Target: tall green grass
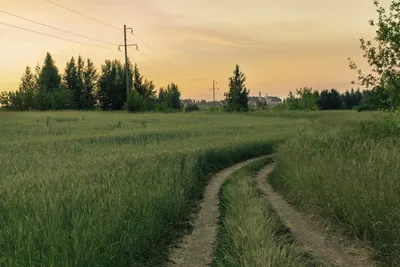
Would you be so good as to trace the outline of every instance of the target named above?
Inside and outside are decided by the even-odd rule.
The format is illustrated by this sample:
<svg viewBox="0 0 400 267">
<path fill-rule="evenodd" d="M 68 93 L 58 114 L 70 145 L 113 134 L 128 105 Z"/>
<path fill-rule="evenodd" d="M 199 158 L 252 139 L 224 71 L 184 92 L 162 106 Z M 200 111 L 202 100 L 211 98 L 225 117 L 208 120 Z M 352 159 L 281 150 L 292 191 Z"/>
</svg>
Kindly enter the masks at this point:
<svg viewBox="0 0 400 267">
<path fill-rule="evenodd" d="M 171 114 L 146 114 L 136 115 L 107 112 L 28 112 L 3 114 L 0 120 L 0 266 L 130 266 L 161 265 L 166 256 L 164 252 L 176 237 L 176 229 L 182 221 L 188 218 L 190 207 L 199 197 L 210 174 L 235 162 L 271 152 L 272 145 L 293 135 L 292 129 L 308 124 L 307 119 L 297 119 L 235 115 Z M 47 116 L 50 124 L 47 128 Z"/>
<path fill-rule="evenodd" d="M 296 137 L 279 146 L 277 153 L 277 169 L 272 182 L 274 187 L 282 191 L 290 201 L 303 209 L 309 210 L 329 219 L 335 224 L 340 226 L 350 234 L 371 244 L 375 248 L 377 259 L 383 263 L 392 266 L 400 266 L 400 138 L 400 121 L 397 114 L 372 114 L 367 118 L 354 120 L 350 123 L 342 120 L 332 120 L 330 124 L 322 123 L 316 124 L 308 130 L 299 132 Z"/>
<path fill-rule="evenodd" d="M 219 243 L 215 255 L 213 266 L 234 267 L 262 267 L 266 266 L 285 267 L 318 266 L 305 251 L 296 243 L 288 230 L 280 220 L 278 216 L 260 192 L 254 182 L 253 173 L 261 168 L 271 160 L 269 158 L 265 158 L 249 165 L 234 173 L 230 179 L 223 187 L 221 193 L 221 223 L 219 237 Z"/>
</svg>

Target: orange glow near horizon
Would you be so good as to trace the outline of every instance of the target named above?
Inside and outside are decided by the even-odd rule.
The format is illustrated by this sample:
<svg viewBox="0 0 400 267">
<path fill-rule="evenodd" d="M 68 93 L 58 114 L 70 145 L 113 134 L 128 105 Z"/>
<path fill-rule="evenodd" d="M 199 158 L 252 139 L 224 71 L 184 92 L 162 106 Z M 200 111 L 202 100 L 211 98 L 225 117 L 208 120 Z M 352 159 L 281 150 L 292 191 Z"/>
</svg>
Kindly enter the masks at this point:
<svg viewBox="0 0 400 267">
<path fill-rule="evenodd" d="M 136 34 L 156 51 L 152 50 L 134 36 L 128 33 L 129 42 L 138 44 L 140 50 L 152 60 L 130 47 L 129 54 L 132 61 L 136 62 L 145 77 L 154 80 L 157 87 L 164 86 L 173 80 L 179 85 L 183 98 L 212 99 L 212 81 L 216 80 L 220 89 L 216 94 L 217 99 L 223 99 L 223 92 L 228 91 L 228 79 L 237 63 L 247 77 L 247 85 L 252 95 L 265 94 L 285 97 L 290 90 L 305 86 L 321 89 L 337 88 L 340 92 L 351 88 L 350 81 L 355 79 L 355 73 L 349 69 L 347 60 L 348 56 L 360 63 L 364 62 L 359 45 L 359 38 L 371 39 L 375 31 L 368 25 L 368 20 L 376 17 L 373 1 L 359 0 L 338 0 L 334 1 L 320 0 L 284 0 L 280 1 L 262 0 L 241 1 L 237 0 L 169 0 L 52 0 L 89 16 L 122 27 L 118 30 L 95 22 L 56 6 L 44 0 L 1 0 L 1 10 L 56 27 L 119 45 L 123 42 L 122 28 L 125 23 L 134 29 Z M 51 52 L 59 69 L 63 73 L 66 61 L 79 55 L 93 60 L 99 69 L 106 58 L 124 60 L 124 53 L 116 51 L 116 46 L 111 46 L 115 51 L 68 42 L 9 27 L 0 24 L 0 91 L 17 89 L 21 75 L 27 65 L 34 67 L 37 63 L 42 64 L 46 52 Z M 31 23 L 0 12 L 0 22 L 86 43 L 106 45 Z M 386 6 L 390 0 L 380 1 Z"/>
</svg>

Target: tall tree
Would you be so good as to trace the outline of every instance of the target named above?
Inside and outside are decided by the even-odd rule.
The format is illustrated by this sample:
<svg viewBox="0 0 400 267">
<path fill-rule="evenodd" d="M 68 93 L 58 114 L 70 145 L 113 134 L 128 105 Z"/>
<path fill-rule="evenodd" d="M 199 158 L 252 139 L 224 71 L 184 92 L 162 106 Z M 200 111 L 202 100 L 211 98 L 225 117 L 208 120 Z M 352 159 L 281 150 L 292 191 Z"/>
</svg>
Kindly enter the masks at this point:
<svg viewBox="0 0 400 267">
<path fill-rule="evenodd" d="M 110 94 L 111 87 L 111 83 L 112 69 L 112 64 L 111 60 L 106 60 L 104 64 L 101 67 L 101 73 L 99 77 L 98 86 L 99 89 L 97 93 L 97 97 L 99 100 L 100 107 L 104 110 L 107 110 L 111 108 L 111 102 L 112 100 Z"/>
<path fill-rule="evenodd" d="M 56 66 L 51 54 L 47 52 L 44 62 L 43 66 L 40 71 L 38 82 L 40 90 L 46 92 L 53 92 L 59 88 L 60 86 L 61 78 L 59 74 L 58 68 Z"/>
<path fill-rule="evenodd" d="M 92 109 L 95 103 L 94 95 L 94 91 L 96 87 L 98 77 L 96 68 L 91 60 L 87 58 L 87 66 L 85 63 L 84 59 L 79 55 L 77 62 L 73 56 L 70 61 L 66 65 L 64 77 L 64 83 L 67 88 L 72 92 L 72 97 L 73 107 L 76 109 Z"/>
<path fill-rule="evenodd" d="M 362 91 L 362 101 L 360 107 L 364 108 L 362 109 L 372 110 L 377 109 L 382 107 L 381 104 L 381 96 L 379 95 L 377 90 L 367 90 L 369 89 Z"/>
<path fill-rule="evenodd" d="M 37 65 L 35 67 L 35 73 L 34 75 L 36 83 L 39 84 L 39 79 L 41 71 L 41 67 L 38 62 Z"/>
<path fill-rule="evenodd" d="M 358 80 L 368 89 L 372 89 L 381 100 L 378 106 L 387 107 L 391 105 L 400 106 L 400 48 L 399 44 L 400 34 L 400 0 L 393 0 L 389 8 L 389 12 L 380 5 L 379 1 L 375 0 L 374 3 L 378 17 L 378 21 L 370 20 L 369 23 L 372 27 L 376 27 L 376 35 L 372 42 L 371 40 L 360 39 L 361 48 L 367 61 L 372 70 L 367 74 L 363 73 L 361 69 L 358 69 L 357 65 L 349 58 L 350 68 L 358 72 Z"/>
<path fill-rule="evenodd" d="M 316 110 L 318 109 L 317 102 L 317 97 L 316 99 L 317 94 L 314 93 L 312 88 L 308 87 L 303 87 L 301 88 L 296 90 L 297 95 L 301 96 L 297 102 L 297 108 L 301 110 Z"/>
<path fill-rule="evenodd" d="M 110 60 L 106 60 L 104 65 L 102 65 L 102 71 L 99 80 L 99 90 L 98 94 L 101 108 L 107 110 L 119 110 L 123 107 L 126 100 L 126 95 L 125 76 L 124 69 L 120 61 L 116 60 L 112 61 Z"/>
<path fill-rule="evenodd" d="M 83 109 L 83 103 L 82 103 L 84 98 L 83 93 L 84 95 L 84 74 L 85 62 L 83 58 L 79 55 L 78 57 L 77 64 L 77 69 L 76 67 L 77 73 L 77 86 L 73 92 L 74 92 L 74 100 L 78 109 Z"/>
<path fill-rule="evenodd" d="M 142 86 L 143 88 L 142 93 L 143 97 L 148 103 L 153 102 L 156 96 L 155 85 L 152 80 L 145 79 L 145 80 Z"/>
<path fill-rule="evenodd" d="M 346 90 L 346 92 L 341 95 L 343 96 L 341 96 L 343 104 L 345 109 L 352 109 L 353 107 L 353 101 L 352 96 L 348 90 Z M 354 89 L 351 90 L 354 92 Z"/>
<path fill-rule="evenodd" d="M 133 71 L 133 89 L 136 90 L 141 96 L 143 93 L 143 76 L 142 76 L 138 67 L 136 63 L 135 63 Z"/>
<path fill-rule="evenodd" d="M 353 96 L 354 94 L 353 101 L 353 105 L 356 106 L 360 105 L 362 102 L 362 94 L 358 88 L 354 93 Z M 354 91 L 353 89 L 352 91 Z"/>
<path fill-rule="evenodd" d="M 31 70 L 32 69 L 28 66 L 27 66 L 19 84 L 19 91 L 14 93 L 10 94 L 11 98 L 10 99 L 12 100 L 14 108 L 18 110 L 28 110 L 33 108 L 34 106 L 34 97 L 38 87 L 37 84 L 35 77 Z"/>
<path fill-rule="evenodd" d="M 150 102 L 154 100 L 155 96 L 155 86 L 153 82 L 153 81 L 144 78 L 139 69 L 137 65 L 138 64 L 135 64 L 133 70 L 133 80 L 134 78 L 133 85 L 133 89 L 137 91 L 147 102 Z"/>
<path fill-rule="evenodd" d="M 79 95 L 76 94 L 76 90 L 78 87 L 78 76 L 76 62 L 74 57 L 72 57 L 71 60 L 66 63 L 66 66 L 63 79 L 65 87 L 67 87 L 72 93 L 72 98 L 73 106 L 74 108 L 78 108 L 79 104 Z"/>
<path fill-rule="evenodd" d="M 286 105 L 288 106 L 289 110 L 296 110 L 298 107 L 298 99 L 296 99 L 295 95 L 290 91 L 288 96 L 286 100 L 285 101 Z"/>
<path fill-rule="evenodd" d="M 323 110 L 337 110 L 342 108 L 342 101 L 339 92 L 335 89 L 331 89 L 330 91 L 328 90 L 323 90 L 320 95 L 320 99 L 318 103 L 319 104 L 319 108 Z"/>
<path fill-rule="evenodd" d="M 181 110 L 183 106 L 182 107 L 182 103 L 180 99 L 181 94 L 178 85 L 172 82 L 171 84 L 168 84 L 167 88 L 161 87 L 158 94 L 158 102 L 159 106 L 158 108 L 162 110 L 166 110 L 170 109 Z M 153 85 L 149 86 L 153 88 Z M 148 82 L 151 83 L 152 85 L 152 82 Z M 154 94 L 155 96 L 155 91 Z"/>
<path fill-rule="evenodd" d="M 225 101 L 226 109 L 229 111 L 248 111 L 248 99 L 249 89 L 248 91 L 245 84 L 246 78 L 244 73 L 240 71 L 239 65 L 236 65 L 233 72 L 233 76 L 229 78 L 229 92 L 224 94 L 226 98 Z"/>
<path fill-rule="evenodd" d="M 346 91 L 341 97 L 343 105 L 345 109 L 352 109 L 355 107 L 360 105 L 362 101 L 362 94 L 358 88 L 356 91 L 352 88 L 350 92 L 347 89 Z"/>
<path fill-rule="evenodd" d="M 84 69 L 83 74 L 83 85 L 84 83 L 81 102 L 83 110 L 84 109 L 91 109 L 94 107 L 95 103 L 95 99 L 94 97 L 98 80 L 98 74 L 93 62 L 89 59 L 87 59 L 87 63 Z"/>
<path fill-rule="evenodd" d="M 34 75 L 32 72 L 31 68 L 28 66 L 27 66 L 21 80 L 19 87 L 19 91 L 22 92 L 35 92 L 37 88 L 37 83 Z"/>
<path fill-rule="evenodd" d="M 164 87 L 162 87 L 159 89 L 158 98 L 159 103 L 166 103 L 167 101 L 167 93 Z"/>
<path fill-rule="evenodd" d="M 180 96 L 181 94 L 179 90 L 178 85 L 172 82 L 172 83 L 167 86 L 167 94 L 170 108 L 180 110 L 182 109 L 182 105 L 181 103 Z"/>
</svg>

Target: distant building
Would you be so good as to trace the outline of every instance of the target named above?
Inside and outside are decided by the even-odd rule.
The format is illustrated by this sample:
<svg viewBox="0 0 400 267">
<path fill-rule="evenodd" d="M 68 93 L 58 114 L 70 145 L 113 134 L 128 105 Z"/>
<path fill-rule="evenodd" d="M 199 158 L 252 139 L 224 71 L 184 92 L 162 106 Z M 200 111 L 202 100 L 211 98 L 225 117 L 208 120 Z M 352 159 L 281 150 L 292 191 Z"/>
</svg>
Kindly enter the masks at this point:
<svg viewBox="0 0 400 267">
<path fill-rule="evenodd" d="M 276 106 L 278 104 L 282 103 L 282 101 L 279 97 L 275 96 L 269 96 L 266 94 L 264 98 L 261 94 L 260 92 L 259 96 L 249 96 L 248 99 L 249 100 L 248 103 L 249 107 L 257 107 L 258 105 L 258 103 L 263 103 L 263 102 L 267 104 L 267 106 L 272 107 Z"/>
<path fill-rule="evenodd" d="M 279 97 L 273 96 L 268 96 L 267 93 L 265 98 L 267 102 L 267 105 L 273 107 L 277 105 L 278 104 L 282 103 L 282 101 Z"/>
<path fill-rule="evenodd" d="M 258 104 L 260 100 L 258 96 L 257 97 L 255 96 L 249 96 L 248 99 L 248 106 L 251 107 L 257 107 Z"/>
<path fill-rule="evenodd" d="M 249 96 L 248 99 L 248 106 L 250 107 L 257 108 L 259 105 L 259 103 L 263 103 L 267 105 L 269 107 L 273 107 L 280 103 L 282 103 L 282 101 L 279 97 L 273 96 L 268 96 L 267 93 L 264 97 L 259 92 L 259 96 Z M 215 105 L 213 101 L 200 100 L 190 99 L 183 99 L 182 102 L 185 105 L 192 103 L 196 104 L 201 108 L 208 109 L 206 108 L 211 108 Z M 223 101 L 219 100 L 218 102 L 218 99 L 215 103 L 216 108 L 217 107 L 222 108 L 224 105 Z"/>
<path fill-rule="evenodd" d="M 201 100 L 189 99 L 184 99 L 181 101 L 184 105 L 191 104 L 195 104 L 199 106 L 201 108 L 206 109 L 214 107 L 214 102 L 212 101 Z M 215 107 L 223 107 L 223 102 L 221 101 L 216 100 L 215 103 Z"/>
</svg>

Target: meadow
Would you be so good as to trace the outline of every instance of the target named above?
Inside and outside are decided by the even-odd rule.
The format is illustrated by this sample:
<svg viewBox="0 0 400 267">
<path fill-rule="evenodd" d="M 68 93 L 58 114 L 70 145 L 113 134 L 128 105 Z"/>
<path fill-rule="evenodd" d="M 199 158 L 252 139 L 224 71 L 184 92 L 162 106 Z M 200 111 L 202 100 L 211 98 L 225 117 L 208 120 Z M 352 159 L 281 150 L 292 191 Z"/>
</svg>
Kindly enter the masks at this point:
<svg viewBox="0 0 400 267">
<path fill-rule="evenodd" d="M 188 217 L 195 202 L 200 196 L 209 175 L 217 170 L 242 160 L 271 152 L 274 144 L 290 137 L 295 129 L 311 122 L 306 116 L 289 117 L 283 116 L 257 116 L 226 114 L 131 114 L 112 112 L 32 112 L 20 113 L 4 112 L 0 117 L 0 261 L 2 266 L 138 266 L 161 264 L 165 259 L 166 248 L 176 239 L 177 230 Z"/>
<path fill-rule="evenodd" d="M 298 207 L 315 213 L 346 229 L 349 234 L 371 243 L 381 260 L 391 264 L 399 263 L 400 223 L 399 202 L 400 188 L 398 168 L 400 162 L 397 117 L 389 114 L 346 112 L 258 112 L 243 114 L 206 113 L 174 114 L 131 114 L 115 112 L 2 112 L 0 118 L 0 266 L 159 266 L 165 263 L 167 250 L 176 240 L 192 210 L 211 174 L 236 162 L 277 151 L 277 167 L 272 184 Z M 231 186 L 242 187 L 240 195 L 254 194 L 247 181 Z M 242 200 L 253 204 L 259 200 L 255 197 Z"/>
<path fill-rule="evenodd" d="M 277 168 L 272 180 L 272 185 L 285 196 L 287 200 L 296 206 L 301 210 L 309 212 L 321 218 L 321 223 L 329 225 L 332 229 L 341 231 L 371 247 L 375 255 L 375 259 L 383 266 L 400 266 L 400 151 L 400 118 L 397 113 L 371 113 L 355 120 L 347 120 L 340 116 L 320 121 L 301 131 L 296 136 L 278 147 L 276 155 Z"/>
</svg>

